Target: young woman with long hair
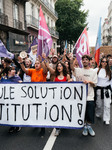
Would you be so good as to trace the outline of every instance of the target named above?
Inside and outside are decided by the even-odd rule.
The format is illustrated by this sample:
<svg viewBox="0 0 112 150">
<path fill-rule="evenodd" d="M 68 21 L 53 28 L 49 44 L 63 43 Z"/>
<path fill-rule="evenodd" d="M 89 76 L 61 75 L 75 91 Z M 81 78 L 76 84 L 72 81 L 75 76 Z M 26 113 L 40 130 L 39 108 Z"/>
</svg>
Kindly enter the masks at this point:
<svg viewBox="0 0 112 150">
<path fill-rule="evenodd" d="M 54 83 L 55 82 L 65 82 L 70 80 L 70 76 L 71 75 L 67 74 L 67 70 L 65 65 L 61 62 L 58 62 L 56 66 L 55 75 Z M 58 128 L 56 128 L 55 136 L 58 136 L 60 133 L 60 129 Z"/>
<path fill-rule="evenodd" d="M 106 57 L 102 57 L 104 58 L 101 58 L 100 64 L 97 72 L 98 76 L 98 81 L 96 89 L 96 117 L 101 117 L 103 114 L 103 121 L 106 122 L 104 123 L 108 125 L 110 121 L 110 110 L 111 94 L 111 72 L 109 67 L 108 60 Z"/>
<path fill-rule="evenodd" d="M 70 75 L 68 74 L 66 66 L 61 62 L 58 62 L 56 66 L 55 75 L 56 76 L 54 80 L 56 82 L 60 82 L 69 81 L 70 79 Z"/>
</svg>

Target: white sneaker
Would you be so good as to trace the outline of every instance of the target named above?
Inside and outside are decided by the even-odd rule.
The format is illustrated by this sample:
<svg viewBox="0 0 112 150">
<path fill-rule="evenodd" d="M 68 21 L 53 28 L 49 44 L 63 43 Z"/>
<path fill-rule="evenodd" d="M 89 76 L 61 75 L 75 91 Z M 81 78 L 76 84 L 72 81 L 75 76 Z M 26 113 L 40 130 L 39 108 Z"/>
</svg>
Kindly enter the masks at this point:
<svg viewBox="0 0 112 150">
<path fill-rule="evenodd" d="M 16 127 L 15 131 L 18 132 L 21 130 L 21 127 Z"/>
<path fill-rule="evenodd" d="M 83 130 L 82 135 L 87 136 L 88 135 L 88 131 L 87 126 L 84 126 Z"/>
<path fill-rule="evenodd" d="M 89 134 L 92 136 L 95 136 L 95 133 L 91 126 L 89 126 L 91 125 L 87 126 Z"/>
<path fill-rule="evenodd" d="M 60 133 L 61 132 L 60 129 L 56 129 L 55 134 L 55 136 L 58 136 Z"/>
<path fill-rule="evenodd" d="M 97 114 L 96 115 L 97 118 L 101 118 L 101 116 Z"/>
<path fill-rule="evenodd" d="M 109 121 L 105 121 L 105 124 L 108 125 L 110 124 Z"/>
</svg>

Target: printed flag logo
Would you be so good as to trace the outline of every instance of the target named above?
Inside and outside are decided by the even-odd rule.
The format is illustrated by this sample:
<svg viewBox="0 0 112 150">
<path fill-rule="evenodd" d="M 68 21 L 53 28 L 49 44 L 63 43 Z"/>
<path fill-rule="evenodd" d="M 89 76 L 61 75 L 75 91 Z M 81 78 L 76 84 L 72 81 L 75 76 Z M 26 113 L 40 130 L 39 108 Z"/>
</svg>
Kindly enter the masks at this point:
<svg viewBox="0 0 112 150">
<path fill-rule="evenodd" d="M 88 34 L 87 33 L 86 26 L 85 28 L 77 41 L 73 49 L 73 54 L 76 54 L 76 57 L 78 61 L 80 67 L 82 68 L 82 56 L 86 54 L 89 55 L 90 55 L 89 46 Z"/>
</svg>

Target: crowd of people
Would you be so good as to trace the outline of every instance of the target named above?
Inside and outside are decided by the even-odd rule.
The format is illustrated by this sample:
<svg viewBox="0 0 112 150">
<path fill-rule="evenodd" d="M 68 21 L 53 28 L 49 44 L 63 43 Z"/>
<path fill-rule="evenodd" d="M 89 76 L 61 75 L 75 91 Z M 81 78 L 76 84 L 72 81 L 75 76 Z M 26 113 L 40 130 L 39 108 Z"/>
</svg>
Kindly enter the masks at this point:
<svg viewBox="0 0 112 150">
<path fill-rule="evenodd" d="M 70 53 L 66 54 L 66 52 L 65 51 L 63 55 L 52 55 L 52 57 L 47 57 L 43 52 L 42 57 L 38 56 L 34 66 L 32 66 L 32 61 L 28 54 L 26 58 L 22 58 L 19 56 L 15 56 L 13 60 L 12 60 L 8 58 L 3 58 L 1 62 L 0 69 L 0 82 L 2 83 L 19 82 L 17 83 L 26 82 L 51 82 L 49 81 L 58 82 L 66 82 L 81 81 L 85 84 L 88 84 L 88 91 L 85 118 L 85 122 L 82 134 L 86 137 L 89 133 L 91 136 L 95 136 L 95 132 L 92 127 L 92 125 L 94 122 L 95 114 L 97 118 L 102 118 L 104 123 L 107 125 L 111 124 L 110 123 L 110 107 L 112 99 L 112 56 L 111 54 L 106 56 L 101 55 L 100 61 L 100 65 L 98 66 L 94 59 L 87 55 L 82 56 L 82 60 L 83 68 L 80 68 L 78 64 L 77 58 Z M 21 127 L 11 127 L 9 130 L 10 133 L 16 131 L 20 131 Z M 57 128 L 54 136 L 58 136 L 61 130 L 61 129 Z M 41 128 L 40 135 L 44 136 L 45 132 L 45 128 Z"/>
</svg>

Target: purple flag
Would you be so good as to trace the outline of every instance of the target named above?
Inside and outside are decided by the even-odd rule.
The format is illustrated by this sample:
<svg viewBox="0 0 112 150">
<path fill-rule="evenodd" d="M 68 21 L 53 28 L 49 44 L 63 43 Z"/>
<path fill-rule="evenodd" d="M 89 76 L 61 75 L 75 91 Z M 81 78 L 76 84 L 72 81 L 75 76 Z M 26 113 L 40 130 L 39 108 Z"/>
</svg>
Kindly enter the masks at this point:
<svg viewBox="0 0 112 150">
<path fill-rule="evenodd" d="M 14 54 L 13 54 L 7 50 L 5 46 L 4 45 L 0 39 L 0 57 L 9 57 L 7 58 L 13 59 L 14 58 Z"/>
<path fill-rule="evenodd" d="M 85 27 L 82 33 L 76 43 L 74 47 L 73 54 L 77 53 L 76 54 L 76 56 L 80 67 L 82 68 L 83 64 L 82 66 L 82 56 L 86 54 L 90 55 L 89 47 L 89 43 L 87 31 L 86 27 Z"/>
<path fill-rule="evenodd" d="M 38 46 L 37 57 L 38 55 L 42 56 L 42 53 L 45 53 L 47 57 L 49 54 L 49 52 L 52 46 L 52 39 L 47 26 L 44 16 L 40 5 L 39 23 L 39 27 L 38 36 Z"/>
</svg>

